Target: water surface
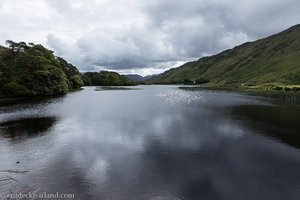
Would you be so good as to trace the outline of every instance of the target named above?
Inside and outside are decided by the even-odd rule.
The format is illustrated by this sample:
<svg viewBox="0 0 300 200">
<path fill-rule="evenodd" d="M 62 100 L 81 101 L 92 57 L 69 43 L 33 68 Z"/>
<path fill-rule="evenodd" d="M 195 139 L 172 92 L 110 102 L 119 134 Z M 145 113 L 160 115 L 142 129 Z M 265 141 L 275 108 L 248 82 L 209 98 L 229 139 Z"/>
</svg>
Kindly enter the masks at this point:
<svg viewBox="0 0 300 200">
<path fill-rule="evenodd" d="M 0 182 L 0 192 L 27 192 L 32 191 L 47 192 L 74 193 L 77 199 L 99 199 L 118 200 L 123 199 L 134 200 L 147 199 L 162 200 L 166 199 L 187 200 L 199 199 L 208 200 L 245 200 L 261 199 L 284 200 L 300 198 L 300 131 L 299 127 L 300 111 L 299 106 L 279 105 L 269 98 L 250 96 L 230 92 L 210 91 L 185 91 L 173 86 L 139 86 L 126 89 L 107 89 L 91 87 L 56 98 L 5 101 L 0 103 L 0 178 L 10 177 L 14 180 Z"/>
</svg>

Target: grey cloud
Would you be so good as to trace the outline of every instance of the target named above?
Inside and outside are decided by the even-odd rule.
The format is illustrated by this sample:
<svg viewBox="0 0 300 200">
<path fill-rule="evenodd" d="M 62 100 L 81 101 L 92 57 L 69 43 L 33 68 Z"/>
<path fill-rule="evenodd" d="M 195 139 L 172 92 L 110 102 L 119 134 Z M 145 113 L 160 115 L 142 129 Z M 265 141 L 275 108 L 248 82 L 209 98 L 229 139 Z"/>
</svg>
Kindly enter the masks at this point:
<svg viewBox="0 0 300 200">
<path fill-rule="evenodd" d="M 88 33 L 71 44 L 72 47 L 67 47 L 68 44 L 63 44 L 58 36 L 50 35 L 48 37 L 48 43 L 52 48 L 56 49 L 59 54 L 64 54 L 67 50 L 73 51 L 66 54 L 78 53 L 87 64 L 97 66 L 102 66 L 111 69 L 125 69 L 141 67 L 149 67 L 161 62 L 174 61 L 179 59 L 175 54 L 172 48 L 162 37 L 162 33 L 156 33 L 152 32 L 143 26 L 140 27 L 132 26 L 130 27 L 113 27 L 98 29 Z"/>
<path fill-rule="evenodd" d="M 216 53 L 227 48 L 230 48 L 236 45 L 249 40 L 254 40 L 275 33 L 300 22 L 300 2 L 296 0 L 289 0 L 285 1 L 279 0 L 263 0 L 241 1 L 226 0 L 208 1 L 178 1 L 164 1 L 154 0 L 144 8 L 152 23 L 158 27 L 163 29 L 170 35 L 171 43 L 181 50 L 180 52 L 185 52 L 187 56 L 194 57 L 198 55 Z"/>
<path fill-rule="evenodd" d="M 199 0 L 162 0 L 129 0 L 125 2 L 121 0 L 54 0 L 34 1 L 0 0 L 1 11 L 0 18 L 0 25 L 3 30 L 0 34 L 2 45 L 6 39 L 41 43 L 53 49 L 59 55 L 78 66 L 83 71 L 89 70 L 110 69 L 119 71 L 142 72 L 150 72 L 167 69 L 185 61 L 197 59 L 202 56 L 217 53 L 228 48 L 231 48 L 246 41 L 258 39 L 285 29 L 300 22 L 300 2 L 296 0 L 247 0 L 243 1 L 229 0 L 215 0 L 211 1 Z"/>
</svg>

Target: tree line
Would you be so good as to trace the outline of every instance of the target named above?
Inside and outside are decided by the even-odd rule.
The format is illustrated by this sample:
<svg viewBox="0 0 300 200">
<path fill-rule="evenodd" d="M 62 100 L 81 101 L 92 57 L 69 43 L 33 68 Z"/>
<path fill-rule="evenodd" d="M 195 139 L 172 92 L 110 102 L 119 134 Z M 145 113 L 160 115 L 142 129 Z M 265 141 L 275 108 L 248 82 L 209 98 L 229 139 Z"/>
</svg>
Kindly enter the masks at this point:
<svg viewBox="0 0 300 200">
<path fill-rule="evenodd" d="M 54 52 L 46 48 L 39 44 L 20 42 L 19 43 L 9 40 L 6 43 L 8 47 L 0 46 L 0 96 L 44 96 L 62 94 L 66 93 L 72 90 L 77 89 L 85 85 L 133 85 L 134 83 L 125 77 L 117 73 L 104 71 L 98 72 L 87 72 L 82 75 L 76 67 L 62 58 L 54 55 Z"/>
</svg>

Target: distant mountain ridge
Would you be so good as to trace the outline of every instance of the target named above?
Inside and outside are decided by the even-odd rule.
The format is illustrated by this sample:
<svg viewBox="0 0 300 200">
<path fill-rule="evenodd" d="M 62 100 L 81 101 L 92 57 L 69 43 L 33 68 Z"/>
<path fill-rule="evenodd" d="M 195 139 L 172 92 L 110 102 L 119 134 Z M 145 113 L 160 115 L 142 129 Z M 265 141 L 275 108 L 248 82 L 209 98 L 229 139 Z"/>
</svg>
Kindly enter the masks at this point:
<svg viewBox="0 0 300 200">
<path fill-rule="evenodd" d="M 143 76 L 136 74 L 124 74 L 126 75 L 122 75 L 128 78 L 133 81 L 145 81 L 150 79 L 156 75 L 151 75 Z"/>
<path fill-rule="evenodd" d="M 300 84 L 300 25 L 297 25 L 277 34 L 252 42 L 248 42 L 228 50 L 222 52 L 216 55 L 201 58 L 196 61 L 188 62 L 179 67 L 168 70 L 161 74 L 154 77 L 147 82 L 149 83 L 172 84 L 188 82 L 194 82 L 198 80 L 207 80 L 207 85 L 214 86 L 225 86 L 230 85 L 234 86 L 241 85 L 255 85 L 271 83 L 296 84 Z"/>
</svg>

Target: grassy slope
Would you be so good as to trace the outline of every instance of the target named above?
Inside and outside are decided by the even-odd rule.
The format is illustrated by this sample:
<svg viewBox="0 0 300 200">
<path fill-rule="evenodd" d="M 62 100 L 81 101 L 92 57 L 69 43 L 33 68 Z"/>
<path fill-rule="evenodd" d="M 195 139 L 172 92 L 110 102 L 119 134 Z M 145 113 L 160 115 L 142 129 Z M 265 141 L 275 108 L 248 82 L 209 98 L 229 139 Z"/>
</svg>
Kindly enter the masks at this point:
<svg viewBox="0 0 300 200">
<path fill-rule="evenodd" d="M 246 43 L 216 55 L 202 58 L 197 61 L 189 62 L 177 68 L 171 69 L 155 77 L 148 82 L 151 83 L 171 83 L 182 82 L 182 80 L 187 79 L 195 80 L 201 77 L 206 78 L 210 80 L 209 86 L 229 86 L 252 85 L 260 85 L 268 83 L 295 84 L 300 84 L 300 25 L 296 25 L 278 34 L 253 42 Z"/>
</svg>

